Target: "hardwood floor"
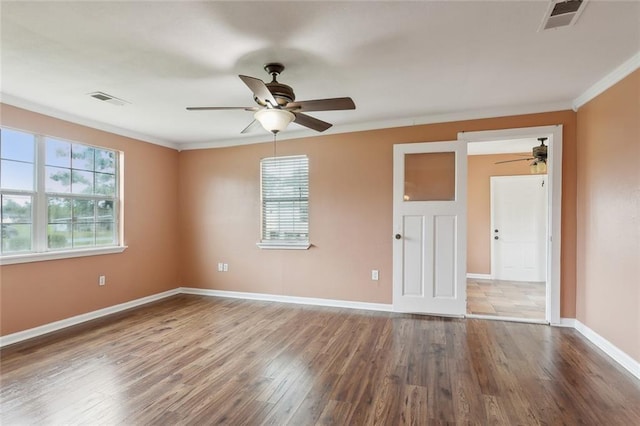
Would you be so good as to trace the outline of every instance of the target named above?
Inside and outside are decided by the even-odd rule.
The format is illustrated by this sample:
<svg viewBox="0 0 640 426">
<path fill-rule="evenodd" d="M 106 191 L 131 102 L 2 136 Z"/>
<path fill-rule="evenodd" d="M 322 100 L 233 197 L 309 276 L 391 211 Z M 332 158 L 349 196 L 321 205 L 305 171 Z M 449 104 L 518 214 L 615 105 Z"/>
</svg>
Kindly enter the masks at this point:
<svg viewBox="0 0 640 426">
<path fill-rule="evenodd" d="M 472 314 L 540 320 L 545 320 L 545 283 L 471 279 L 467 279 L 467 313 Z"/>
<path fill-rule="evenodd" d="M 572 329 L 526 324 L 466 319 L 454 319 L 182 295 L 87 325 L 1 350 L 1 424 L 117 424 L 130 425 L 161 424 L 302 425 L 325 424 L 353 425 L 440 424 L 581 424 L 640 425 L 640 383 Z"/>
</svg>

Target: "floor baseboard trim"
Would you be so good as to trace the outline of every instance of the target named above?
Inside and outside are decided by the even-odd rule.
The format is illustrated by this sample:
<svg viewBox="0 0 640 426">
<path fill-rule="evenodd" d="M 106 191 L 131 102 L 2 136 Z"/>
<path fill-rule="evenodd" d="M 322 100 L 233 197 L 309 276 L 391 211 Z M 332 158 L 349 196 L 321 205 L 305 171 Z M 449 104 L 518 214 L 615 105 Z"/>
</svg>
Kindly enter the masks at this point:
<svg viewBox="0 0 640 426">
<path fill-rule="evenodd" d="M 179 294 L 187 294 L 253 300 L 331 307 L 388 312 L 393 312 L 393 305 L 389 304 L 362 302 L 317 298 L 291 296 L 206 289 L 187 287 L 180 287 L 174 289 L 119 304 L 22 331 L 0 337 L 0 348 L 57 331 L 66 328 L 146 304 Z M 634 376 L 640 380 L 640 363 L 587 326 L 575 318 L 561 318 L 559 323 L 551 324 L 552 326 L 574 328 L 581 334 Z M 535 321 L 512 318 L 487 317 L 480 315 L 467 315 L 468 318 L 539 323 Z"/>
<path fill-rule="evenodd" d="M 515 317 L 505 317 L 489 315 L 475 314 L 466 314 L 466 318 L 473 319 L 478 319 L 496 321 L 516 322 L 520 323 L 539 324 L 546 325 L 549 323 L 544 320 L 531 319 Z"/>
<path fill-rule="evenodd" d="M 180 292 L 186 294 L 231 298 L 277 302 L 321 306 L 376 311 L 393 312 L 392 304 L 372 303 L 330 299 L 303 297 L 256 293 L 228 291 L 197 288 L 185 287 L 181 287 Z"/>
<path fill-rule="evenodd" d="M 89 321 L 126 310 L 169 297 L 180 293 L 179 289 L 174 289 L 126 302 L 72 317 L 46 324 L 33 328 L 3 336 L 0 336 L 0 348 L 40 336 Z"/>
<path fill-rule="evenodd" d="M 578 320 L 576 318 L 575 323 L 575 329 L 620 365 L 631 373 L 635 377 L 640 380 L 640 363 L 593 330 Z"/>
<path fill-rule="evenodd" d="M 491 280 L 492 278 L 491 274 L 481 274 L 471 273 L 467 273 L 466 276 L 469 279 L 478 279 Z"/>
<path fill-rule="evenodd" d="M 553 323 L 550 325 L 557 327 L 575 328 L 575 324 L 576 322 L 575 318 L 560 318 L 560 322 L 558 323 Z"/>
</svg>

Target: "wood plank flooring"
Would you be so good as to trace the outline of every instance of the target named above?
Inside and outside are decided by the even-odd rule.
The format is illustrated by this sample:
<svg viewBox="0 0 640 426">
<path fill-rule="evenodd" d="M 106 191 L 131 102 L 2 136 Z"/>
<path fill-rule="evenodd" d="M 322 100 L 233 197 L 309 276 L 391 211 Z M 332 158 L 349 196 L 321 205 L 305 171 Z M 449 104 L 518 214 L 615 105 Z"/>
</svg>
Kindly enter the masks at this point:
<svg viewBox="0 0 640 426">
<path fill-rule="evenodd" d="M 472 314 L 540 320 L 545 320 L 546 296 L 545 283 L 492 280 L 467 279 L 467 313 Z"/>
<path fill-rule="evenodd" d="M 454 319 L 206 297 L 181 295 L 31 342 L 14 345 L 1 351 L 0 422 L 4 425 L 30 424 L 197 425 L 219 424 L 242 425 L 357 425 L 502 424 L 506 425 L 557 424 L 640 425 L 640 383 L 573 330 L 539 325 L 465 319 Z"/>
</svg>

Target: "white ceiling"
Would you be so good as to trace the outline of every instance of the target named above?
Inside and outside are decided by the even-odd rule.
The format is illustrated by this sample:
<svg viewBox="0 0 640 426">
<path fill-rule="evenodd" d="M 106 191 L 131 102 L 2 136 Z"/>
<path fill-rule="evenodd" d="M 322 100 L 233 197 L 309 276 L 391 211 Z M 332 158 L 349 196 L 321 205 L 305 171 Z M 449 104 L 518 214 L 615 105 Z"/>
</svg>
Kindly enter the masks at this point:
<svg viewBox="0 0 640 426">
<path fill-rule="evenodd" d="M 550 2 L 543 0 L 528 1 L 316 2 L 238 2 L 189 1 L 87 2 L 1 2 L 1 101 L 162 144 L 177 147 L 224 145 L 271 140 L 265 130 L 241 136 L 239 132 L 253 119 L 249 111 L 187 112 L 185 106 L 252 106 L 252 94 L 236 75 L 243 74 L 269 80 L 262 67 L 265 62 L 280 61 L 288 67 L 278 80 L 293 87 L 298 100 L 351 96 L 357 105 L 357 110 L 309 113 L 336 125 L 327 133 L 428 122 L 430 118 L 464 114 L 482 116 L 569 108 L 574 99 L 640 50 L 640 1 L 589 1 L 576 26 L 537 32 Z M 102 91 L 131 103 L 125 106 L 116 106 L 90 98 L 87 93 Z M 293 124 L 279 137 L 308 136 L 316 133 Z"/>
<path fill-rule="evenodd" d="M 533 147 L 540 145 L 540 141 L 535 138 L 524 138 L 522 139 L 514 139 L 494 141 L 485 141 L 471 143 L 467 145 L 468 155 L 487 155 L 494 154 L 517 153 L 531 153 Z"/>
</svg>

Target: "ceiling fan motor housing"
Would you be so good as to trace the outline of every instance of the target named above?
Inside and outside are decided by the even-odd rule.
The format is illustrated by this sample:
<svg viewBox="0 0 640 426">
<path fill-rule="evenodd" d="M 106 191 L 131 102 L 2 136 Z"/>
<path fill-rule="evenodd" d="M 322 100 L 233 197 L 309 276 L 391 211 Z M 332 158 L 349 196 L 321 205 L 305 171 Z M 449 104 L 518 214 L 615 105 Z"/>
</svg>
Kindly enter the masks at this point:
<svg viewBox="0 0 640 426">
<path fill-rule="evenodd" d="M 292 88 L 290 86 L 278 82 L 277 77 L 283 72 L 285 68 L 283 64 L 273 62 L 275 63 L 268 63 L 264 66 L 264 70 L 270 75 L 272 76 L 272 81 L 265 84 L 277 102 L 279 107 L 283 107 L 295 100 L 295 95 Z M 260 100 L 256 97 L 253 97 L 255 101 L 262 106 L 266 106 L 266 103 Z"/>
<path fill-rule="evenodd" d="M 295 95 L 292 88 L 290 86 L 274 81 L 265 84 L 267 87 L 277 101 L 279 106 L 284 106 L 290 102 L 293 102 L 295 99 Z"/>
<path fill-rule="evenodd" d="M 536 158 L 541 159 L 545 159 L 546 161 L 547 155 L 547 146 L 545 145 L 541 145 L 533 148 L 533 156 Z"/>
</svg>

